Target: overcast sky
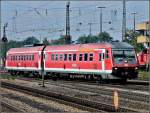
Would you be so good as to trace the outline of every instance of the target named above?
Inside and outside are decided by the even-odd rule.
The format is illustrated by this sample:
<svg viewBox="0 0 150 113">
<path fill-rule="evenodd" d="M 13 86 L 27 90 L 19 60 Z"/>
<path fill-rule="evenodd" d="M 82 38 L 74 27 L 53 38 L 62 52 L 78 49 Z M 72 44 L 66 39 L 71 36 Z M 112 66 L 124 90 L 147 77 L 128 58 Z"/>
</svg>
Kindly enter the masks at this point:
<svg viewBox="0 0 150 113">
<path fill-rule="evenodd" d="M 58 39 L 61 34 L 65 34 L 65 20 L 66 13 L 65 9 L 67 1 L 2 1 L 1 4 L 1 32 L 2 30 L 3 25 L 7 22 L 8 23 L 7 32 L 7 36 L 9 40 L 13 39 L 14 40 L 22 40 L 29 36 L 34 36 L 38 38 L 39 40 L 45 38 L 46 36 L 48 40 L 54 39 Z M 103 9 L 103 31 L 110 33 L 110 35 L 116 39 L 121 40 L 122 18 L 122 1 L 71 1 L 70 4 L 70 20 L 71 32 L 72 40 L 76 40 L 79 36 L 86 34 L 87 36 L 89 33 L 89 27 L 88 23 L 93 23 L 92 26 L 92 34 L 95 35 L 99 33 L 99 11 L 98 6 L 104 6 L 107 8 Z M 140 0 L 142 1 L 128 1 L 126 2 L 126 6 L 127 12 L 126 10 L 127 20 L 127 28 L 129 29 L 133 29 L 133 15 L 130 14 L 133 12 L 137 12 L 136 19 L 136 23 L 139 23 L 144 21 L 148 21 L 149 17 L 149 5 L 148 1 L 144 1 Z M 111 23 L 113 24 L 108 24 L 109 21 L 113 22 Z M 81 23 L 83 24 L 78 24 Z"/>
</svg>

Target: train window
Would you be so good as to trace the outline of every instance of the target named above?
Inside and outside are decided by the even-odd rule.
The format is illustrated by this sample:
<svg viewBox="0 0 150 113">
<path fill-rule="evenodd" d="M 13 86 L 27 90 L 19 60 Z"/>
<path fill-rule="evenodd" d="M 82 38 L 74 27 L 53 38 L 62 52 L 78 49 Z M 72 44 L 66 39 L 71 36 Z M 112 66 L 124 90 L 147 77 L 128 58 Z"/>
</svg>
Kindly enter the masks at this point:
<svg viewBox="0 0 150 113">
<path fill-rule="evenodd" d="M 28 60 L 28 55 L 26 55 L 26 60 Z"/>
<path fill-rule="evenodd" d="M 15 60 L 15 56 L 13 56 L 13 60 Z"/>
<path fill-rule="evenodd" d="M 34 55 L 32 55 L 32 60 L 34 60 Z"/>
<path fill-rule="evenodd" d="M 18 60 L 20 60 L 20 56 L 18 56 Z"/>
<path fill-rule="evenodd" d="M 17 56 L 15 56 L 15 60 L 17 60 Z"/>
<path fill-rule="evenodd" d="M 73 54 L 73 61 L 76 61 L 76 54 Z"/>
<path fill-rule="evenodd" d="M 104 58 L 104 53 L 99 53 L 99 61 L 102 61 Z"/>
<path fill-rule="evenodd" d="M 89 61 L 93 61 L 93 54 L 89 54 Z"/>
<path fill-rule="evenodd" d="M 82 61 L 82 54 L 80 54 L 79 57 L 79 61 Z"/>
<path fill-rule="evenodd" d="M 55 55 L 55 59 L 57 62 L 58 58 L 58 54 Z"/>
<path fill-rule="evenodd" d="M 31 55 L 29 55 L 29 60 L 31 60 Z"/>
<path fill-rule="evenodd" d="M 85 53 L 84 56 L 84 61 L 87 61 L 88 59 L 88 53 Z"/>
<path fill-rule="evenodd" d="M 67 61 L 67 54 L 64 54 L 64 61 Z"/>
<path fill-rule="evenodd" d="M 72 58 L 72 54 L 69 54 L 69 60 L 70 62 Z"/>
<path fill-rule="evenodd" d="M 64 60 L 63 59 L 63 55 L 61 53 L 60 55 L 60 61 Z"/>
<path fill-rule="evenodd" d="M 25 55 L 23 55 L 23 59 L 25 62 Z"/>
<path fill-rule="evenodd" d="M 109 52 L 110 51 L 106 50 L 106 58 L 109 58 Z"/>
<path fill-rule="evenodd" d="M 54 60 L 54 54 L 51 55 L 51 60 Z"/>
<path fill-rule="evenodd" d="M 21 60 L 23 60 L 23 55 L 21 55 Z"/>
</svg>

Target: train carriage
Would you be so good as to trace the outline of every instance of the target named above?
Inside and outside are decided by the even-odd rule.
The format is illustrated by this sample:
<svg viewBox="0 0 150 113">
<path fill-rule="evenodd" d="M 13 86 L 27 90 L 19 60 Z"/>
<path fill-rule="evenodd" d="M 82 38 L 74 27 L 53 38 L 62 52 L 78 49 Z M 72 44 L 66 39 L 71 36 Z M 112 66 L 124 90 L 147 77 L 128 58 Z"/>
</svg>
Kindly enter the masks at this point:
<svg viewBox="0 0 150 113">
<path fill-rule="evenodd" d="M 7 53 L 6 65 L 5 66 L 8 71 L 12 74 L 14 75 L 15 74 L 19 73 L 30 72 L 39 73 L 41 70 L 41 64 L 42 58 L 41 60 L 42 51 L 44 47 L 45 46 L 40 46 L 36 47 L 28 47 L 18 48 L 14 48 L 10 49 Z"/>
<path fill-rule="evenodd" d="M 81 74 L 94 76 L 98 76 L 103 79 L 124 79 L 131 78 L 129 79 L 136 78 L 137 76 L 138 62 L 136 54 L 134 48 L 128 44 L 123 42 L 113 42 L 111 43 L 107 43 L 87 44 L 67 45 L 57 46 L 47 46 L 44 51 L 45 56 L 44 63 L 44 68 L 46 73 L 60 73 L 77 74 Z"/>
</svg>

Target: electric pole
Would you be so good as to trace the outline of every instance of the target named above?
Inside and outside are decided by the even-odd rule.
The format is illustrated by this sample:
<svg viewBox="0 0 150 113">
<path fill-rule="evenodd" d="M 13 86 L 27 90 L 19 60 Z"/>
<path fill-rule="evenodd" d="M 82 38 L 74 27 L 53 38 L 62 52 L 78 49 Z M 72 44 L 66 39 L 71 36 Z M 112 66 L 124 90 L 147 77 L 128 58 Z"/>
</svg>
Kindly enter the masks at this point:
<svg viewBox="0 0 150 113">
<path fill-rule="evenodd" d="M 89 34 L 91 37 L 92 33 L 92 26 L 93 24 L 97 24 L 98 23 L 94 23 L 90 22 L 89 24 L 88 22 L 89 28 Z"/>
<path fill-rule="evenodd" d="M 96 7 L 100 9 L 100 33 L 102 33 L 102 15 L 103 17 L 102 13 L 102 9 L 107 7 Z"/>
<path fill-rule="evenodd" d="M 70 44 L 71 42 L 70 29 L 70 12 L 69 8 L 70 6 L 70 2 L 67 2 L 66 7 L 66 33 L 65 42 L 66 44 Z"/>
<path fill-rule="evenodd" d="M 90 37 L 92 35 L 91 30 L 92 23 L 88 23 L 89 27 L 90 25 L 89 32 Z"/>
<path fill-rule="evenodd" d="M 126 40 L 125 39 L 126 29 L 126 0 L 123 0 L 123 13 L 122 26 L 122 41 Z"/>
<path fill-rule="evenodd" d="M 135 15 L 138 13 L 134 12 L 130 14 L 134 15 L 133 16 L 134 22 L 134 34 L 135 32 Z"/>
</svg>

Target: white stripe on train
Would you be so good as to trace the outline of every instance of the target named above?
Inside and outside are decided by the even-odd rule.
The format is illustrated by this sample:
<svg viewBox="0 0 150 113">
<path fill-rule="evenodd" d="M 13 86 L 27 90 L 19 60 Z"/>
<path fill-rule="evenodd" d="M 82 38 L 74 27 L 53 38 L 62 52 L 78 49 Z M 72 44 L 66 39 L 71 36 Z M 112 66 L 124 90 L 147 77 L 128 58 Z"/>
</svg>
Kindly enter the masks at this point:
<svg viewBox="0 0 150 113">
<path fill-rule="evenodd" d="M 73 72 L 83 72 L 87 73 L 85 72 L 89 73 L 87 72 L 93 73 L 91 72 L 95 73 L 93 72 L 98 73 L 106 73 L 108 74 L 112 73 L 112 70 L 103 70 L 105 71 L 101 70 L 89 69 L 71 69 L 57 68 L 45 68 L 44 70 L 47 72 L 56 71 L 60 71 Z M 32 71 L 36 70 L 40 71 L 41 69 L 42 68 L 30 67 L 8 67 L 7 65 L 6 69 L 11 70 L 9 69 L 22 70 L 34 70 Z"/>
</svg>

